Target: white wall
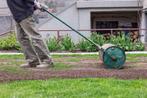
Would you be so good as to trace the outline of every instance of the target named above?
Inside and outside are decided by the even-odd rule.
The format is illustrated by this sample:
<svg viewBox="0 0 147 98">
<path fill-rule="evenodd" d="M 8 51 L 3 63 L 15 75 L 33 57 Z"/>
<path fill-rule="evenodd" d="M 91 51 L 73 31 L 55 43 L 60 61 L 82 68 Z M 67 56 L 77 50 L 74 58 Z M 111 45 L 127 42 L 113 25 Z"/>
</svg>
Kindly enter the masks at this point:
<svg viewBox="0 0 147 98">
<path fill-rule="evenodd" d="M 7 5 L 6 0 L 0 0 L 0 16 L 7 16 L 11 14 L 9 10 Z"/>
<path fill-rule="evenodd" d="M 142 29 L 146 29 L 147 25 L 146 20 L 147 22 L 146 15 L 144 12 L 142 12 L 141 23 L 140 27 L 141 26 L 140 28 Z M 139 31 L 141 32 L 141 40 L 144 44 L 145 42 L 145 37 L 147 32 L 144 30 Z"/>
<path fill-rule="evenodd" d="M 6 0 L 0 0 L 0 8 L 3 7 L 7 7 L 7 5 Z"/>
<path fill-rule="evenodd" d="M 79 10 L 79 29 L 82 30 L 90 30 L 91 28 L 91 18 L 90 11 L 84 9 L 80 10 L 79 8 L 78 12 Z M 86 31 L 81 33 L 83 34 L 87 37 L 90 37 L 91 34 L 90 31 Z"/>
<path fill-rule="evenodd" d="M 77 3 L 77 7 L 80 8 L 96 8 L 97 7 L 102 8 L 115 7 L 119 7 L 117 8 L 122 7 L 138 7 L 138 0 L 79 0 Z M 142 6 L 142 5 L 143 4 L 139 5 Z"/>
<path fill-rule="evenodd" d="M 98 1 L 96 2 L 98 3 L 92 2 L 92 5 L 96 5 L 91 8 L 87 6 L 91 6 L 89 2 L 89 5 L 87 2 L 93 1 L 93 0 L 88 0 L 90 1 L 85 0 L 86 4 L 83 5 L 83 0 L 76 3 L 72 6 L 56 16 L 59 17 L 67 23 L 72 27 L 78 30 L 78 29 L 83 30 L 90 30 L 91 28 L 91 12 L 103 12 L 122 11 L 138 11 L 138 5 L 137 0 L 103 0 L 105 1 L 99 0 L 94 0 L 94 1 Z M 47 32 L 48 29 L 49 30 L 65 30 L 70 29 L 64 25 L 53 18 L 54 19 L 52 19 L 40 27 L 39 29 L 43 35 L 45 37 L 49 36 L 47 35 L 54 36 L 58 34 L 55 32 Z M 69 31 L 71 32 L 62 33 L 63 35 L 65 34 L 69 34 L 72 38 L 73 40 L 77 42 L 77 41 L 82 38 L 74 32 L 73 32 Z M 85 35 L 86 37 L 90 36 L 90 32 L 86 32 L 82 31 L 81 33 Z M 99 2 L 103 2 L 99 4 L 98 4 Z M 92 8 L 94 7 L 99 7 L 97 8 Z M 104 7 L 106 8 L 102 8 L 102 6 Z M 111 2 L 111 4 L 108 3 Z M 45 30 L 47 30 L 46 31 L 42 31 Z M 110 7 L 112 8 L 107 8 Z M 114 2 L 116 3 L 113 3 Z"/>
<path fill-rule="evenodd" d="M 141 23 L 140 28 L 143 29 L 147 29 L 147 16 L 146 12 L 142 11 L 141 19 Z M 147 42 L 147 31 L 146 30 L 142 30 L 140 31 L 141 33 L 141 40 L 143 43 Z M 143 9 L 147 9 L 147 0 L 143 0 Z"/>
<path fill-rule="evenodd" d="M 147 0 L 144 0 L 143 3 L 143 7 L 144 9 L 147 8 Z"/>
<path fill-rule="evenodd" d="M 56 16 L 59 17 L 61 19 L 73 28 L 77 30 L 78 30 L 86 27 L 86 28 L 87 29 L 91 29 L 89 28 L 88 28 L 86 26 L 87 24 L 88 26 L 87 21 L 86 19 L 85 24 L 86 24 L 85 27 L 84 27 L 83 23 L 81 26 L 80 23 L 85 21 L 80 21 L 79 23 L 79 20 L 82 20 L 78 18 L 80 17 L 79 16 L 78 9 L 76 8 L 76 4 L 72 5 L 72 6 Z M 51 19 L 51 20 L 40 27 L 39 28 L 39 29 L 41 32 L 43 36 L 44 37 L 48 37 L 48 36 L 52 37 L 57 35 L 57 32 L 52 31 L 52 32 L 50 31 L 50 32 L 46 30 L 71 30 L 69 28 L 62 23 L 57 20 L 54 18 Z M 67 35 L 67 34 L 75 41 L 73 42 L 78 42 L 79 38 L 80 40 L 81 38 L 79 35 L 72 31 L 67 31 L 69 32 L 60 33 L 61 36 Z M 82 17 L 79 18 L 82 18 L 84 19 L 84 17 L 80 15 Z M 88 15 L 84 16 L 87 17 L 87 16 Z M 85 34 L 87 33 L 82 33 Z M 47 31 L 44 31 L 45 30 Z"/>
</svg>

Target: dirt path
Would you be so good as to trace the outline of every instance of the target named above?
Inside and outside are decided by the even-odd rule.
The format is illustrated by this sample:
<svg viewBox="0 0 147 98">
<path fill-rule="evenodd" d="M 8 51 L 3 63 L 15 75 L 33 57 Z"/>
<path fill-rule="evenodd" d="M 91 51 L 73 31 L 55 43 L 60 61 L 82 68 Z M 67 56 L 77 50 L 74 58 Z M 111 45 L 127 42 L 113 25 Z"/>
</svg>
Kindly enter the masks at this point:
<svg viewBox="0 0 147 98">
<path fill-rule="evenodd" d="M 109 69 L 104 68 L 100 63 L 95 60 L 80 60 L 82 61 L 75 63 L 77 62 L 71 63 L 73 62 L 67 62 L 69 63 L 73 66 L 74 66 L 73 68 L 64 70 L 60 70 L 44 69 L 40 69 L 32 68 L 24 69 L 27 71 L 24 73 L 20 73 L 22 74 L 8 72 L 0 71 L 0 82 L 5 82 L 17 80 L 44 80 L 52 78 L 82 78 L 89 77 L 87 78 L 93 77 L 97 77 L 104 78 L 109 77 L 113 78 L 128 79 L 147 79 L 147 63 L 144 62 L 140 63 L 135 63 L 137 62 L 131 63 L 127 62 L 124 68 L 124 69 L 119 70 Z"/>
<path fill-rule="evenodd" d="M 104 78 L 109 77 L 113 78 L 128 79 L 147 79 L 147 69 L 141 69 L 129 70 L 131 69 L 123 70 L 114 70 L 98 69 L 89 69 L 85 70 L 81 69 L 79 70 L 75 70 L 59 71 L 39 71 L 41 70 L 34 71 L 34 70 L 27 74 L 22 75 L 18 74 L 11 73 L 5 72 L 0 72 L 0 82 L 12 81 L 17 80 L 43 80 L 53 78 L 75 78 L 96 77 Z"/>
</svg>

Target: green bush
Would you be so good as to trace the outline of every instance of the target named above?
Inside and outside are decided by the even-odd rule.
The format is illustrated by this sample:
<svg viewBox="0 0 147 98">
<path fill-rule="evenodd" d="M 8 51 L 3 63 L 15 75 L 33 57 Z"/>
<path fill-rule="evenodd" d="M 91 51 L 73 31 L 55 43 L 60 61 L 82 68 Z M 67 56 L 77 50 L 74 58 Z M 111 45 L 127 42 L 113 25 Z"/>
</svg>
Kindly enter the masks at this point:
<svg viewBox="0 0 147 98">
<path fill-rule="evenodd" d="M 62 39 L 58 41 L 54 36 L 54 38 L 50 38 L 47 40 L 47 44 L 50 51 L 56 51 L 60 50 L 67 51 L 79 50 L 82 51 L 93 52 L 97 51 L 95 46 L 88 41 L 84 39 L 82 39 L 76 46 L 73 42 L 71 38 L 68 35 L 62 38 Z M 143 44 L 142 42 L 141 44 L 141 41 L 136 42 L 132 42 L 130 38 L 130 37 L 125 36 L 124 34 L 117 36 L 110 36 L 110 38 L 106 40 L 106 38 L 102 35 L 96 34 L 98 33 L 94 33 L 88 38 L 90 39 L 96 43 L 102 46 L 102 45 L 107 43 L 111 43 L 122 48 L 127 51 L 143 51 L 145 48 Z M 0 50 L 20 50 L 20 47 L 16 39 L 15 34 L 9 34 L 9 35 L 5 37 L 1 37 L 0 40 Z"/>
<path fill-rule="evenodd" d="M 101 46 L 105 43 L 106 43 L 106 40 L 103 35 L 101 35 L 96 33 L 92 33 L 90 39 Z"/>
<path fill-rule="evenodd" d="M 72 51 L 76 48 L 75 47 L 74 43 L 71 38 L 67 35 L 64 37 L 63 37 L 60 43 L 61 46 L 61 50 Z"/>
<path fill-rule="evenodd" d="M 63 50 L 66 51 L 73 51 L 75 48 L 75 46 L 73 42 L 69 36 L 67 35 L 68 36 L 64 36 L 61 40 L 57 40 L 54 36 L 54 38 L 49 38 L 48 42 L 47 40 L 48 49 L 51 51 Z"/>
<path fill-rule="evenodd" d="M 92 44 L 88 41 L 84 39 L 82 39 L 79 43 L 77 47 L 82 51 L 94 52 L 97 51 L 96 48 L 96 46 Z M 102 44 L 106 43 L 106 40 L 103 35 L 100 35 L 96 33 L 92 33 L 92 34 L 89 39 L 93 41 L 94 42 L 99 45 L 104 45 Z"/>
<path fill-rule="evenodd" d="M 135 50 L 139 50 L 142 51 L 146 48 L 145 47 L 142 43 L 143 42 L 138 41 L 140 42 L 134 43 L 135 45 L 133 46 L 137 46 L 135 48 Z"/>
<path fill-rule="evenodd" d="M 0 38 L 0 50 L 20 50 L 20 47 L 16 39 L 15 34 L 11 34 L 5 37 Z"/>
<path fill-rule="evenodd" d="M 47 45 L 49 50 L 52 51 L 56 51 L 60 49 L 60 45 L 57 39 L 55 37 L 53 38 L 49 38 L 47 41 Z"/>
<path fill-rule="evenodd" d="M 130 37 L 126 37 L 123 33 L 122 35 L 116 36 L 110 36 L 110 38 L 109 42 L 120 47 L 121 48 L 127 51 L 143 51 L 145 47 L 144 46 L 142 42 L 141 44 L 141 41 L 136 42 L 132 42 Z"/>
<path fill-rule="evenodd" d="M 110 43 L 115 45 L 127 51 L 143 51 L 145 47 L 144 46 L 142 42 L 141 44 L 141 41 L 136 42 L 132 42 L 130 37 L 125 36 L 124 34 L 117 36 L 110 36 L 110 38 L 106 40 L 103 35 L 100 35 L 96 33 L 93 33 L 89 39 L 90 39 L 96 43 L 102 46 L 103 44 Z M 78 47 L 81 51 L 94 51 L 92 52 L 96 51 L 96 47 L 87 41 L 83 39 L 79 42 Z"/>
<path fill-rule="evenodd" d="M 90 52 L 92 48 L 91 49 L 92 46 L 90 42 L 86 40 L 82 39 L 77 45 L 77 46 L 79 49 L 79 50 L 87 52 L 85 51 L 89 51 Z"/>
</svg>

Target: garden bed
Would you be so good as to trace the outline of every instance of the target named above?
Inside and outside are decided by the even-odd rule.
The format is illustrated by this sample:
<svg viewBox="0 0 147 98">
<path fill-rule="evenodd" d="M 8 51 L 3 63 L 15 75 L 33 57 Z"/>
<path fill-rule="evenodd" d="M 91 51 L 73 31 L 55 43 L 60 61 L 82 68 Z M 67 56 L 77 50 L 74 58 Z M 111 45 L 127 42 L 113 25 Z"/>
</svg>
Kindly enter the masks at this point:
<svg viewBox="0 0 147 98">
<path fill-rule="evenodd" d="M 0 82 L 12 81 L 17 80 L 44 80 L 52 78 L 81 78 L 94 77 L 105 78 L 110 77 L 110 78 L 129 79 L 147 79 L 147 55 L 143 54 L 145 55 L 128 55 L 127 57 L 127 61 L 123 69 L 118 70 L 116 69 L 108 69 L 102 64 L 97 55 L 74 55 L 68 56 L 70 55 L 58 56 L 53 56 L 54 62 L 55 62 L 55 66 L 54 68 L 44 69 L 30 68 L 24 69 L 19 67 L 20 64 L 24 63 L 24 60 L 22 55 L 16 56 L 1 56 L 0 59 Z"/>
</svg>

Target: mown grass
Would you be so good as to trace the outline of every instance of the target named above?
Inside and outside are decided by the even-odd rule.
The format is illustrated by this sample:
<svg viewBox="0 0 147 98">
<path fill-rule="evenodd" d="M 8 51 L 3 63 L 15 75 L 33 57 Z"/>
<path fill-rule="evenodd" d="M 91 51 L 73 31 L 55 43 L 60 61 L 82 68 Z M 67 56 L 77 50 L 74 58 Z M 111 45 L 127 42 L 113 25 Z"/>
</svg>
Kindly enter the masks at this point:
<svg viewBox="0 0 147 98">
<path fill-rule="evenodd" d="M 0 55 L 0 59 L 24 59 L 24 57 L 21 53 L 20 55 Z"/>
<path fill-rule="evenodd" d="M 107 79 L 102 79 L 90 78 L 87 78 L 83 79 L 54 79 L 43 81 L 20 81 L 8 83 L 4 83 L 0 84 L 0 98 L 147 98 L 147 80 L 127 80 Z"/>
</svg>

